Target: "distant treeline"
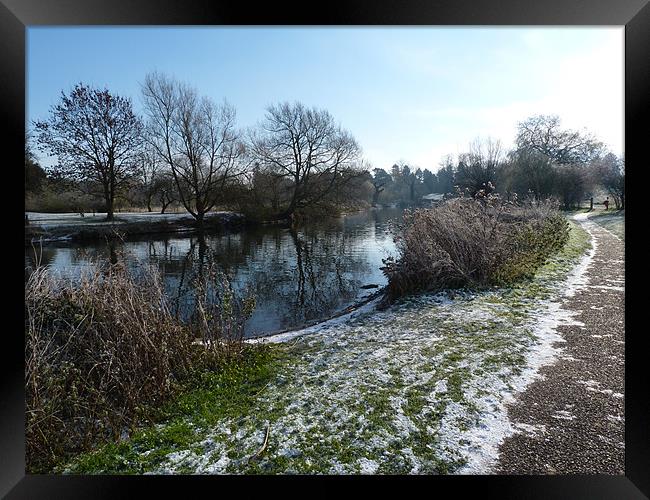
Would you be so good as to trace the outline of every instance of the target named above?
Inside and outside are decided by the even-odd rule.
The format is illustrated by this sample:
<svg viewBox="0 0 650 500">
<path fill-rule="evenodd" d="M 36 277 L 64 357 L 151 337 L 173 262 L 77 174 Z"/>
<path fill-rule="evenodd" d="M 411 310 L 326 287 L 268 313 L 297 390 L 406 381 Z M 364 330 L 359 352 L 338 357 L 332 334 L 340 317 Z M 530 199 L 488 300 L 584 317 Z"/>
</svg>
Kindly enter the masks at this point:
<svg viewBox="0 0 650 500">
<path fill-rule="evenodd" d="M 461 193 L 474 196 L 480 191 L 486 194 L 497 191 L 510 201 L 515 195 L 520 198 L 532 197 L 537 200 L 556 198 L 565 209 L 571 209 L 597 194 L 610 197 L 616 208 L 624 208 L 624 159 L 608 151 L 602 143 L 589 134 L 561 129 L 558 116 L 537 115 L 519 123 L 515 146 L 511 151 L 504 151 L 499 141 L 478 139 L 471 143 L 467 151 L 454 158 L 451 154 L 444 158 L 435 174 L 427 169 L 413 169 L 407 165 L 393 165 L 389 172 L 381 168 L 375 168 L 372 175 L 373 193 L 373 203 L 415 203 L 428 193 L 437 193 L 452 196 Z M 604 200 L 594 200 L 598 204 Z"/>
<path fill-rule="evenodd" d="M 238 210 L 254 220 L 276 220 L 335 214 L 345 210 L 389 203 L 418 204 L 429 193 L 452 195 L 460 190 L 473 195 L 495 189 L 509 198 L 515 195 L 559 199 L 566 209 L 575 206 L 599 189 L 605 189 L 617 207 L 624 207 L 624 162 L 590 134 L 562 129 L 558 116 L 535 116 L 519 123 L 514 149 L 505 152 L 497 140 L 475 140 L 464 154 L 444 158 L 436 172 L 403 164 L 386 169 L 371 165 L 362 158 L 362 149 L 350 132 L 339 126 L 329 112 L 294 102 L 269 106 L 260 124 L 246 130 L 236 127 L 236 109 L 226 102 L 216 103 L 186 84 L 159 73 L 149 73 L 142 84 L 143 117 L 135 113 L 130 99 L 80 83 L 62 96 L 44 120 L 34 122 L 25 141 L 26 210 L 61 212 L 105 212 L 109 221 L 120 208 L 164 211 L 171 209 L 188 211 L 200 225 L 206 213 L 216 209 Z M 57 159 L 55 165 L 45 170 L 38 164 L 33 146 Z"/>
</svg>

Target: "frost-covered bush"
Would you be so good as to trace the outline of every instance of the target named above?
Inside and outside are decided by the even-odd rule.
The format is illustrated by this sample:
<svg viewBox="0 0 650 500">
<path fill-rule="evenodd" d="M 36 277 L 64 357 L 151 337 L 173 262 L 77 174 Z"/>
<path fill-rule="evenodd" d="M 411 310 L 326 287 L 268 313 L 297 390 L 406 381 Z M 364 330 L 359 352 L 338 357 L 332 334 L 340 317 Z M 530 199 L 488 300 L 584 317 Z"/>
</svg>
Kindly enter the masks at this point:
<svg viewBox="0 0 650 500">
<path fill-rule="evenodd" d="M 383 270 L 388 279 L 385 304 L 407 294 L 451 288 L 476 287 L 508 284 L 533 274 L 549 255 L 563 246 L 568 238 L 568 223 L 552 202 L 505 203 L 497 196 L 483 196 L 480 192 L 477 198 L 460 197 L 449 200 L 434 208 L 406 211 L 400 235 L 395 238 L 399 254 L 396 259 L 390 258 L 385 260 Z"/>
<path fill-rule="evenodd" d="M 532 277 L 536 271 L 547 259 L 553 253 L 561 249 L 568 240 L 569 232 L 569 226 L 567 221 L 562 215 L 555 213 L 539 218 L 531 218 L 527 222 L 514 227 L 513 236 L 508 245 L 509 250 L 500 266 L 496 267 L 492 273 L 489 284 L 502 285 L 508 285 L 520 279 Z"/>
</svg>

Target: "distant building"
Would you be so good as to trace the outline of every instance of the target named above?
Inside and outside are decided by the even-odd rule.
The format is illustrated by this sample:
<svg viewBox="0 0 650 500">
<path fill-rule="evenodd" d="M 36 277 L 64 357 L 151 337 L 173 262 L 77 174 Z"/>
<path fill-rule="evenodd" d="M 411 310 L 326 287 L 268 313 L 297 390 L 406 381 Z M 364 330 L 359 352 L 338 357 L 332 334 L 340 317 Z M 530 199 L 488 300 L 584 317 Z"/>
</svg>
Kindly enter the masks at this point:
<svg viewBox="0 0 650 500">
<path fill-rule="evenodd" d="M 422 202 L 424 205 L 428 205 L 433 206 L 443 201 L 444 197 L 444 194 L 440 193 L 429 193 L 431 194 L 423 195 L 422 198 Z"/>
</svg>

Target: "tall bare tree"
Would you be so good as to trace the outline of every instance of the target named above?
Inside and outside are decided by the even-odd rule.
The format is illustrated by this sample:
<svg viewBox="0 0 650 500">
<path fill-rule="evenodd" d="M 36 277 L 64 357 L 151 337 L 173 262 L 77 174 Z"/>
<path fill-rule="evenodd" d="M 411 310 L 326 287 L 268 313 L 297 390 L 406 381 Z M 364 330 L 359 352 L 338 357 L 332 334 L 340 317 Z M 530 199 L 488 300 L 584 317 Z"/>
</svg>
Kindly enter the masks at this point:
<svg viewBox="0 0 650 500">
<path fill-rule="evenodd" d="M 336 124 L 331 114 L 325 110 L 305 107 L 302 103 L 295 102 L 270 106 L 263 121 L 257 129 L 250 133 L 250 154 L 266 171 L 275 176 L 286 180 L 283 206 L 275 218 L 279 219 L 290 218 L 308 208 L 317 206 L 324 203 L 344 185 L 364 172 L 358 166 L 362 150 L 350 133 Z"/>
<path fill-rule="evenodd" d="M 96 183 L 100 186 L 105 201 L 108 221 L 114 219 L 114 202 L 116 197 L 137 173 L 137 154 L 142 141 L 142 124 L 140 118 L 134 113 L 130 99 L 110 93 L 107 89 L 97 89 L 78 83 L 68 95 L 62 92 L 60 103 L 51 108 L 49 119 L 34 123 L 40 148 L 57 157 L 58 163 L 54 170 L 63 177 L 77 181 Z"/>
<path fill-rule="evenodd" d="M 536 151 L 549 157 L 554 163 L 562 165 L 567 164 L 586 164 L 599 156 L 603 149 L 603 144 L 587 133 L 560 128 L 560 118 L 555 115 L 535 115 L 519 123 L 516 141 L 517 149 L 522 150 Z"/>
<path fill-rule="evenodd" d="M 147 118 L 147 138 L 156 153 L 169 167 L 177 187 L 177 193 L 182 204 L 201 226 L 205 216 L 219 201 L 224 189 L 230 181 L 243 174 L 242 162 L 244 148 L 235 125 L 235 108 L 225 102 L 218 105 L 208 98 L 199 96 L 196 90 L 183 83 L 158 73 L 149 73 L 141 87 Z"/>
<path fill-rule="evenodd" d="M 141 193 L 144 197 L 144 201 L 148 211 L 152 213 L 152 202 L 160 186 L 159 179 L 164 167 L 161 159 L 154 149 L 147 142 L 138 154 L 139 180 L 139 186 L 141 189 Z"/>
</svg>

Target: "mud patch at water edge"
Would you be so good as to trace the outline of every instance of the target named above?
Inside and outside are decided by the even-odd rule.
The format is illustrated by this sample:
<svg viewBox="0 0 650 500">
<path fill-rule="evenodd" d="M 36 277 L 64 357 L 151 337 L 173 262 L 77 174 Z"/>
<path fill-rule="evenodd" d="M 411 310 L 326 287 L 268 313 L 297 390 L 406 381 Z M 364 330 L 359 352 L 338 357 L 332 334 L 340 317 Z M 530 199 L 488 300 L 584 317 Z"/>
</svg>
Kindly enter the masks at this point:
<svg viewBox="0 0 650 500">
<path fill-rule="evenodd" d="M 384 311 L 376 311 L 370 303 L 349 315 L 313 327 L 274 338 L 255 340 L 269 344 L 283 339 L 286 355 L 284 368 L 256 396 L 253 407 L 245 414 L 224 418 L 215 425 L 208 425 L 197 418 L 192 421 L 193 439 L 176 448 L 150 467 L 152 473 L 328 473 L 332 474 L 397 473 L 430 474 L 461 473 L 488 473 L 496 458 L 500 441 L 515 430 L 508 420 L 504 405 L 536 377 L 538 367 L 555 359 L 560 350 L 552 345 L 559 339 L 553 330 L 557 322 L 570 320 L 570 314 L 560 308 L 553 299 L 578 286 L 586 265 L 582 257 L 588 246 L 588 234 L 573 225 L 569 244 L 537 273 L 536 278 L 512 289 L 483 292 L 458 291 L 414 297 L 397 303 Z M 141 446 L 136 452 L 141 456 L 152 451 Z"/>
</svg>

